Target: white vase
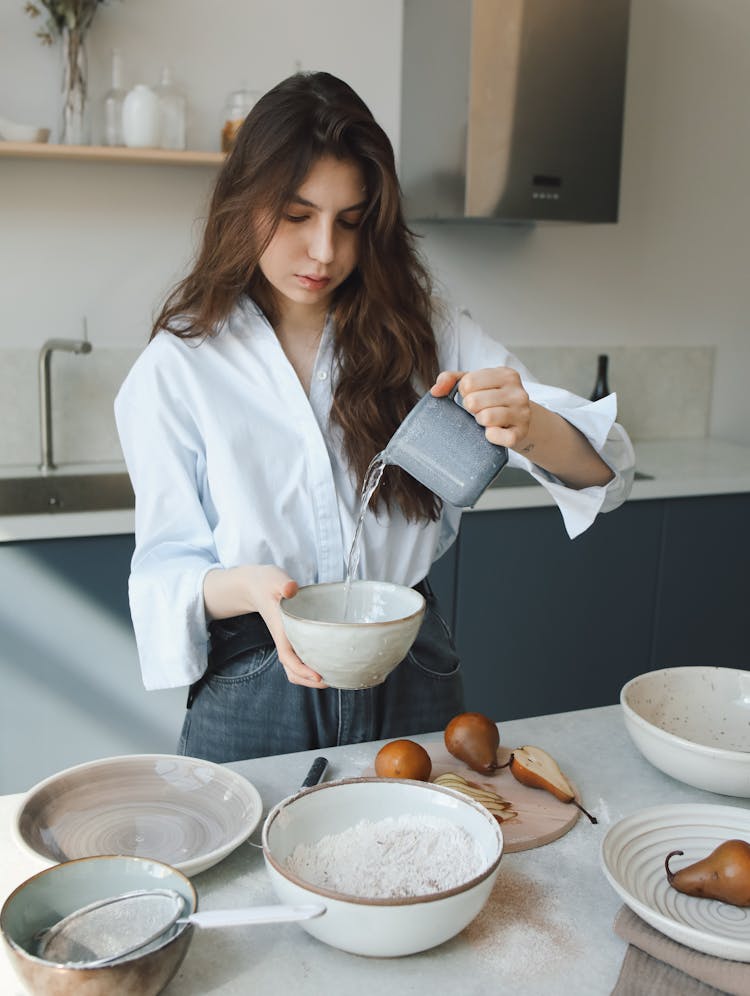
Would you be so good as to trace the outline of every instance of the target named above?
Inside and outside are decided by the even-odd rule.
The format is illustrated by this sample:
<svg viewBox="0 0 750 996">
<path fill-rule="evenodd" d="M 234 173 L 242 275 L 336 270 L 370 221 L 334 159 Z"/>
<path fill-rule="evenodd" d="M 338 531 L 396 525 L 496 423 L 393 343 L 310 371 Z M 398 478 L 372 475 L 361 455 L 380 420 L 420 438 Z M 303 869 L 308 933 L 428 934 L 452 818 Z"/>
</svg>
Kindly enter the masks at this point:
<svg viewBox="0 0 750 996">
<path fill-rule="evenodd" d="M 160 143 L 160 110 L 159 99 L 155 91 L 145 84 L 137 84 L 129 91 L 124 100 L 122 114 L 122 128 L 125 145 L 129 147 L 158 147 Z"/>
</svg>

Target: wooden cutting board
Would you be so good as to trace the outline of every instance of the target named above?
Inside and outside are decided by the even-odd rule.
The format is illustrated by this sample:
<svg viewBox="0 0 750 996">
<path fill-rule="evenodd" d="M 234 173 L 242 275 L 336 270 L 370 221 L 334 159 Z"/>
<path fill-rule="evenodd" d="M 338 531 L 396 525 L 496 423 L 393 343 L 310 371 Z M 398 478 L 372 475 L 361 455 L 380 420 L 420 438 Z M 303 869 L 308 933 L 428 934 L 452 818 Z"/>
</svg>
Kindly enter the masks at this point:
<svg viewBox="0 0 750 996">
<path fill-rule="evenodd" d="M 512 819 L 501 824 L 505 852 L 522 851 L 542 846 L 563 836 L 575 825 L 581 812 L 572 804 L 562 803 L 547 791 L 528 787 L 517 781 L 506 767 L 491 776 L 486 776 L 474 771 L 450 754 L 441 741 L 423 744 L 430 755 L 432 762 L 432 779 L 448 772 L 454 772 L 475 783 L 494 791 L 510 802 L 518 815 Z M 498 750 L 498 763 L 503 764 L 508 760 L 510 750 L 501 746 Z"/>
</svg>

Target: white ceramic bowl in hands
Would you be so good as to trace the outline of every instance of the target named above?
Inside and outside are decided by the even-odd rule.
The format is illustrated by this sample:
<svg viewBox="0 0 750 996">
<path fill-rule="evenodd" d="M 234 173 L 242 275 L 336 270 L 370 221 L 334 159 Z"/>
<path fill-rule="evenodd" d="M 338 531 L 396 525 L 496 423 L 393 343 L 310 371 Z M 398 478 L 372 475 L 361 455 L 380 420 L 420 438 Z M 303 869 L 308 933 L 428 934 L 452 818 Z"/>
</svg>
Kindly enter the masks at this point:
<svg viewBox="0 0 750 996">
<path fill-rule="evenodd" d="M 487 901 L 498 874 L 503 847 L 502 831 L 496 820 L 482 805 L 456 791 L 428 783 L 395 779 L 360 778 L 324 783 L 285 799 L 270 812 L 264 824 L 262 839 L 265 863 L 278 899 L 285 903 L 324 903 L 327 911 L 322 916 L 299 924 L 310 934 L 329 945 L 357 954 L 382 957 L 407 955 L 431 948 L 456 935 L 476 917 Z M 375 822 L 404 815 L 438 817 L 464 829 L 478 844 L 484 858 L 484 871 L 457 887 L 420 896 L 375 899 L 354 896 L 310 884 L 291 871 L 285 863 L 298 844 L 315 844 L 327 835 L 341 833 L 363 820 Z"/>
<path fill-rule="evenodd" d="M 639 675 L 624 685 L 620 697 L 626 728 L 636 746 L 648 761 L 665 773 L 691 786 L 720 794 L 750 798 L 750 671 L 701 665 L 663 669 Z"/>
<path fill-rule="evenodd" d="M 342 689 L 360 689 L 380 684 L 407 654 L 416 637 L 423 618 L 426 604 L 422 595 L 412 588 L 381 581 L 352 581 L 346 614 L 346 582 L 302 586 L 292 598 L 281 600 L 281 611 L 285 632 L 298 657 L 321 676 L 329 686 Z"/>
</svg>

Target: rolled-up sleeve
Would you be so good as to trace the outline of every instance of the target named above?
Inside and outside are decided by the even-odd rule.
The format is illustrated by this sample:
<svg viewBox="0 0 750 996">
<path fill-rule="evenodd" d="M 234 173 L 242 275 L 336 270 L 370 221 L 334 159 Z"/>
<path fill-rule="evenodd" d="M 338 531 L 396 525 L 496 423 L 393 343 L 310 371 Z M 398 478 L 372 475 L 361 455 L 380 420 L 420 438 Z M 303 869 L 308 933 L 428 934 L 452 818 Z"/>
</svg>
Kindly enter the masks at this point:
<svg viewBox="0 0 750 996">
<path fill-rule="evenodd" d="M 206 670 L 208 639 L 203 593 L 203 579 L 208 571 L 220 566 L 211 531 L 200 498 L 200 481 L 205 462 L 200 436 L 189 412 L 171 393 L 170 386 L 155 369 L 137 363 L 115 400 L 115 416 L 123 452 L 136 497 L 136 543 L 129 583 L 130 606 L 144 685 L 148 689 L 175 687 L 195 682 Z"/>
<path fill-rule="evenodd" d="M 597 453 L 613 472 L 613 479 L 605 485 L 576 489 L 570 487 L 519 453 L 509 450 L 508 466 L 523 468 L 548 491 L 560 509 L 568 536 L 574 538 L 586 530 L 599 513 L 614 510 L 626 500 L 632 487 L 635 468 L 635 456 L 632 444 L 623 427 L 616 422 L 617 402 L 615 393 L 592 403 L 564 389 L 539 383 L 520 361 L 503 346 L 484 332 L 465 310 L 458 310 L 454 325 L 455 341 L 452 351 L 456 353 L 456 367 L 466 371 L 489 366 L 507 366 L 518 370 L 530 400 L 561 416 L 583 434 Z"/>
</svg>

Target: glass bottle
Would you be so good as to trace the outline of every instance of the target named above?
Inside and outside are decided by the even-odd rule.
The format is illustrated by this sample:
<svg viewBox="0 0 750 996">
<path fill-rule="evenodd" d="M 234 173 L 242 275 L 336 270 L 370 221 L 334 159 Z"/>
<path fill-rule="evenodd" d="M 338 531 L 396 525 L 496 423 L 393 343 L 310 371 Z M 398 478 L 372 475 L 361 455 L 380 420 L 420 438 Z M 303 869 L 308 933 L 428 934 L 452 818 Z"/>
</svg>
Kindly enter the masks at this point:
<svg viewBox="0 0 750 996">
<path fill-rule="evenodd" d="M 186 133 L 187 101 L 184 93 L 173 81 L 170 69 L 165 66 L 162 70 L 160 83 L 154 88 L 159 99 L 160 123 L 160 144 L 162 148 L 182 150 L 186 148 Z"/>
<path fill-rule="evenodd" d="M 246 117 L 259 97 L 259 93 L 247 89 L 243 88 L 229 94 L 226 103 L 224 113 L 224 123 L 221 135 L 221 150 L 225 153 L 229 152 L 240 128 Z"/>
<path fill-rule="evenodd" d="M 592 392 L 590 396 L 590 401 L 597 401 L 609 395 L 610 391 L 608 383 L 608 355 L 602 354 L 598 356 L 596 381 Z"/>
<path fill-rule="evenodd" d="M 107 146 L 124 146 L 124 140 L 122 126 L 122 115 L 123 105 L 126 93 L 123 87 L 122 56 L 118 49 L 112 49 L 111 76 L 111 87 L 105 95 L 103 105 L 104 116 L 103 131 L 103 144 Z"/>
</svg>

